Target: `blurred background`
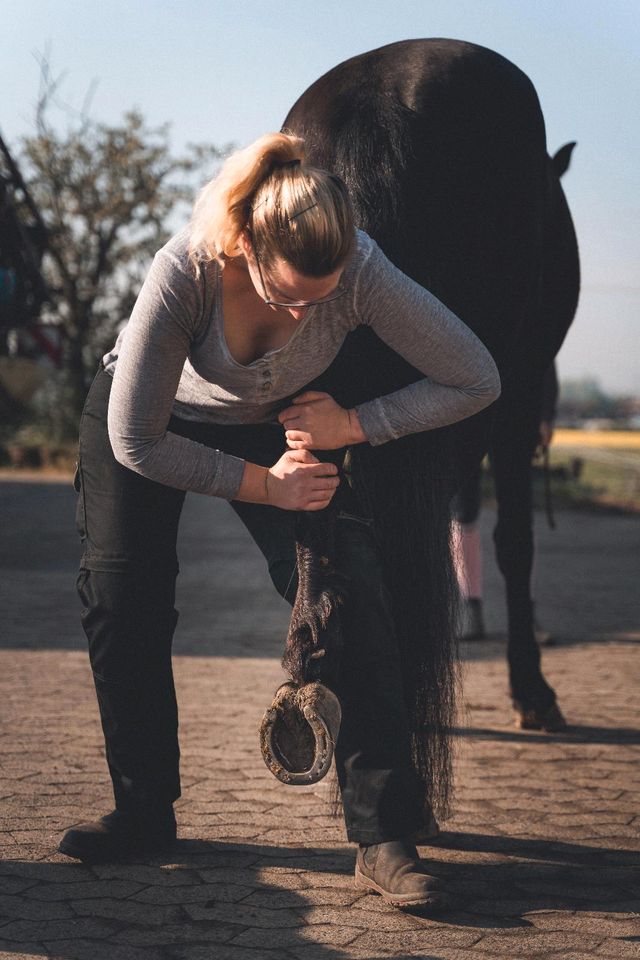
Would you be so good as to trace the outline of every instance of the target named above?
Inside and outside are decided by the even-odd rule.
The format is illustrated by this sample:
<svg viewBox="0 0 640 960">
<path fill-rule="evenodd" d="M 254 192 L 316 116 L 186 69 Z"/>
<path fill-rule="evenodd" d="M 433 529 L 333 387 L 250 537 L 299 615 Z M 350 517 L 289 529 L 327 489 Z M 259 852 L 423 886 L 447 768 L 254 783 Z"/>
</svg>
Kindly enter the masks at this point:
<svg viewBox="0 0 640 960">
<path fill-rule="evenodd" d="M 228 151 L 280 126 L 292 102 L 319 76 L 344 59 L 380 45 L 412 37 L 455 37 L 493 48 L 518 65 L 534 81 L 545 117 L 549 153 L 571 140 L 578 143 L 563 183 L 579 239 L 583 281 L 578 313 L 557 361 L 561 387 L 553 459 L 556 486 L 567 502 L 636 510 L 640 504 L 640 395 L 638 313 L 640 298 L 640 126 L 635 115 L 640 97 L 640 12 L 635 0 L 536 0 L 381 0 L 374 5 L 358 0 L 225 4 L 200 0 L 84 3 L 9 0 L 3 20 L 0 87 L 4 92 L 0 114 L 0 457 L 5 467 L 67 470 L 73 461 L 79 411 L 99 356 L 109 348 L 127 317 L 154 251 L 186 221 L 194 194 Z"/>
</svg>

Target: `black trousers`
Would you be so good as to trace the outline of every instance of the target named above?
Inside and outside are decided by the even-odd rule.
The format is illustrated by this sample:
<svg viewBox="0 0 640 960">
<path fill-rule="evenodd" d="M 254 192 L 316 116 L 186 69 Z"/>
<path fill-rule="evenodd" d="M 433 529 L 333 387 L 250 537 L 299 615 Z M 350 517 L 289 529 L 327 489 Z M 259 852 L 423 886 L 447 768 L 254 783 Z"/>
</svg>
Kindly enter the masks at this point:
<svg viewBox="0 0 640 960">
<path fill-rule="evenodd" d="M 118 808 L 162 807 L 180 797 L 178 715 L 171 663 L 171 644 L 176 623 L 175 586 L 178 569 L 176 542 L 184 492 L 149 480 L 120 465 L 113 456 L 105 423 L 112 377 L 100 369 L 89 392 L 81 420 L 78 476 L 77 528 L 85 545 L 77 584 L 106 745 L 106 754 Z M 375 843 L 407 836 L 420 824 L 422 806 L 419 787 L 411 765 L 407 719 L 403 700 L 399 654 L 376 541 L 369 521 L 350 510 L 340 512 L 336 536 L 337 567 L 347 577 L 349 598 L 342 615 L 345 644 L 338 689 L 344 716 L 335 754 L 348 836 L 354 842 Z M 290 604 L 295 598 L 295 513 L 267 506 L 234 502 L 232 506 L 265 556 L 274 585 Z M 223 427 L 171 418 L 169 430 L 264 465 L 272 465 L 285 450 L 284 435 L 278 424 Z"/>
</svg>

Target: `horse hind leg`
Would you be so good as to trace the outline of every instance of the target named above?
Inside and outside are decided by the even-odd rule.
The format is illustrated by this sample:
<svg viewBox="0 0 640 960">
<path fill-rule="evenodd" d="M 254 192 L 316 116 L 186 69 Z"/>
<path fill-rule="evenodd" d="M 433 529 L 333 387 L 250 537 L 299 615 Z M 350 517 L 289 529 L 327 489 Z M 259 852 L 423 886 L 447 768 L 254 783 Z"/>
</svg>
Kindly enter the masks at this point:
<svg viewBox="0 0 640 960">
<path fill-rule="evenodd" d="M 505 581 L 508 622 L 508 645 L 507 650 L 510 690 L 518 727 L 551 730 L 561 729 L 566 725 L 556 703 L 556 695 L 542 673 L 540 651 L 536 640 L 531 585 L 531 578 L 534 552 L 531 460 L 535 442 L 525 431 L 495 437 L 492 445 L 491 460 L 495 480 L 498 514 L 494 535 L 497 563 Z"/>
</svg>

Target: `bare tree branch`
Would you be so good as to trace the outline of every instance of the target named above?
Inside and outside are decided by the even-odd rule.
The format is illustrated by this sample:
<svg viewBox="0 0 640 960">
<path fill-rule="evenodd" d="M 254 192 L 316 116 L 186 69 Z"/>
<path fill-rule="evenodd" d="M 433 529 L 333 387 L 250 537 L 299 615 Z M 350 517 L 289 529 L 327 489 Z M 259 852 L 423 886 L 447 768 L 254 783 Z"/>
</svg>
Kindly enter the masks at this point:
<svg viewBox="0 0 640 960">
<path fill-rule="evenodd" d="M 48 230 L 49 242 L 43 265 L 45 276 L 55 295 L 51 308 L 69 346 L 65 359 L 77 410 L 99 356 L 111 346 L 120 324 L 127 318 L 150 257 L 167 239 L 181 207 L 184 220 L 195 191 L 229 147 L 221 149 L 209 144 L 189 145 L 184 155 L 176 156 L 171 151 L 168 124 L 150 128 L 136 109 L 126 113 L 118 124 L 108 125 L 91 120 L 89 111 L 98 81 L 93 81 L 78 112 L 59 96 L 64 74 L 53 76 L 49 45 L 37 56 L 41 72 L 34 134 L 22 139 L 20 155 L 26 182 Z M 54 110 L 63 111 L 66 123 L 62 130 L 50 119 Z"/>
</svg>

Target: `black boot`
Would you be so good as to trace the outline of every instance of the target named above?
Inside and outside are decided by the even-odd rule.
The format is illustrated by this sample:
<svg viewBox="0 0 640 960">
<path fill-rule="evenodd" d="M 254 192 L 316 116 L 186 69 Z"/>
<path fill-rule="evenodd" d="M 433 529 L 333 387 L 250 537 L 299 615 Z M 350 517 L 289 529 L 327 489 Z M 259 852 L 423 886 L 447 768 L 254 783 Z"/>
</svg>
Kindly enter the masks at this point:
<svg viewBox="0 0 640 960">
<path fill-rule="evenodd" d="M 401 908 L 428 908 L 429 912 L 434 912 L 444 909 L 447 903 L 440 880 L 427 874 L 419 858 L 414 844 L 408 840 L 396 840 L 373 845 L 360 845 L 358 852 L 355 873 L 355 884 L 357 888 L 379 893 L 386 902 Z"/>
<path fill-rule="evenodd" d="M 81 824 L 68 830 L 61 841 L 58 850 L 65 855 L 90 863 L 119 862 L 135 856 L 153 856 L 170 848 L 176 839 L 176 822 L 173 808 L 170 804 L 160 810 L 128 812 L 117 809 L 97 821 Z"/>
</svg>

